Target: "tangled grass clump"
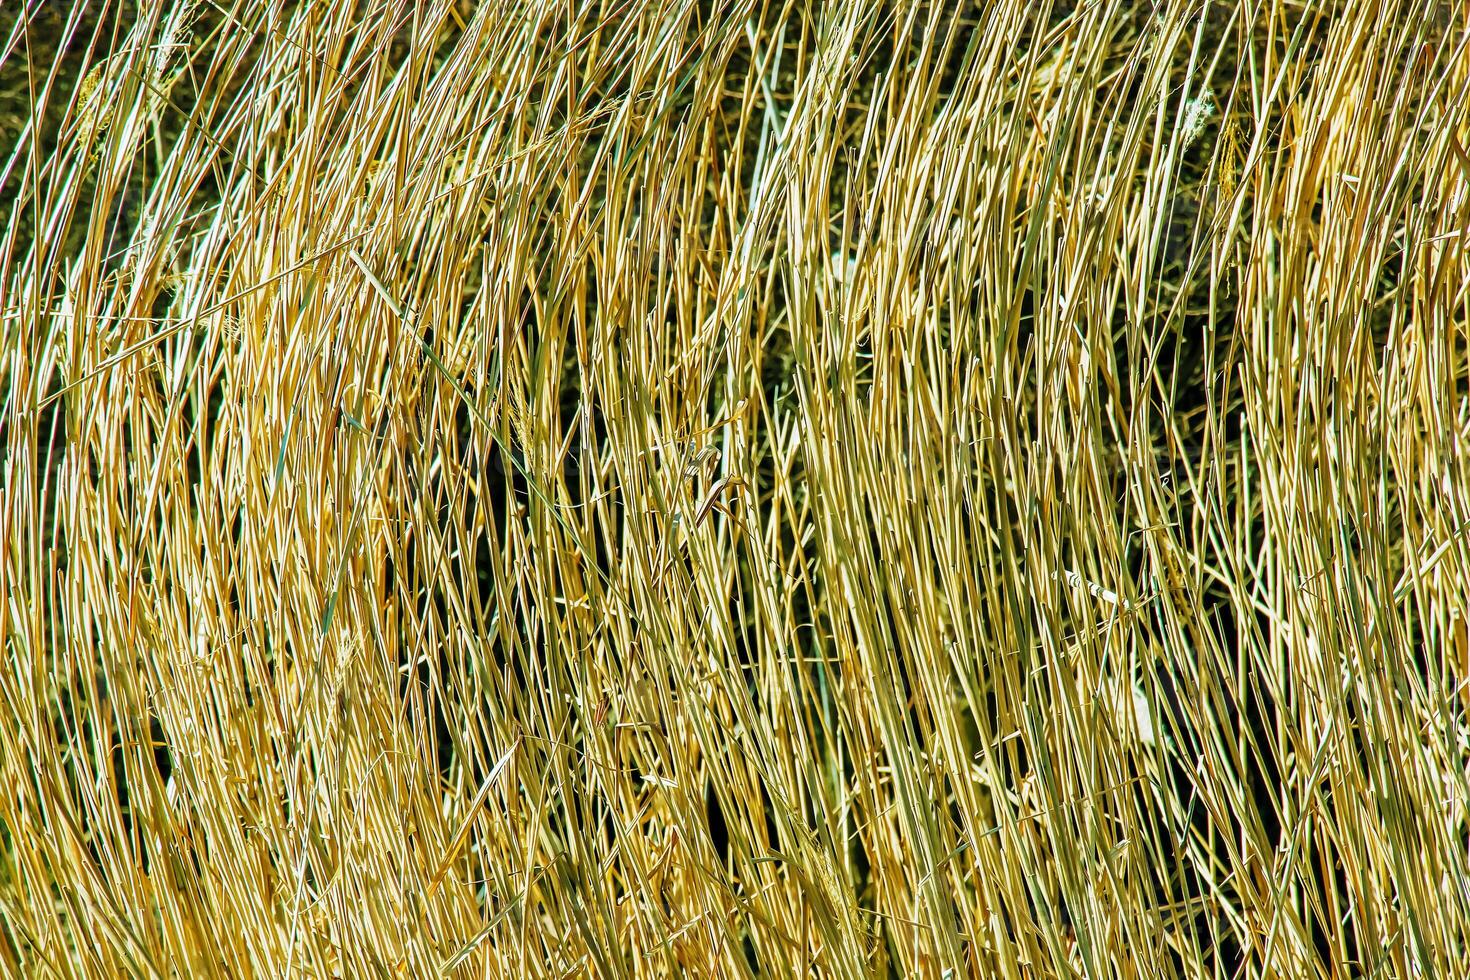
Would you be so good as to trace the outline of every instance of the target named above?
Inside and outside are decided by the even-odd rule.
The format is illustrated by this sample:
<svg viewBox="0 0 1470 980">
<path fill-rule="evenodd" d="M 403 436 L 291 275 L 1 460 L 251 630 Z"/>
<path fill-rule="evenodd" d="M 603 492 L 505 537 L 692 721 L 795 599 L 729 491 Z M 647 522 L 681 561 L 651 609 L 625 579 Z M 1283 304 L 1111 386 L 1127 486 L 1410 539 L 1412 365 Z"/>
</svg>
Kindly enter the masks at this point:
<svg viewBox="0 0 1470 980">
<path fill-rule="evenodd" d="M 30 977 L 712 976 L 1213 978 L 1470 977 L 1470 8 L 1450 0 L 371 0 L 21 0 L 0 14 L 0 555 L 0 974 Z"/>
</svg>

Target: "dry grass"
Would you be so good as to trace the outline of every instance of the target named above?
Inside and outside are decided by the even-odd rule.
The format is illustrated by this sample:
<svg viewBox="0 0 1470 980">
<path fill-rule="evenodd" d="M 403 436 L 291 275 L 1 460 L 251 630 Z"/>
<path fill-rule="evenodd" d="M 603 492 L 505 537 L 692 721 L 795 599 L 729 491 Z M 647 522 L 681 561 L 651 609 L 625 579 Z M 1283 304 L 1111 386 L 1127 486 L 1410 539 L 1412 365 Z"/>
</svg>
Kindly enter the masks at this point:
<svg viewBox="0 0 1470 980">
<path fill-rule="evenodd" d="M 1470 14 L 1453 0 L 916 3 L 857 0 L 215 0 L 87 4 L 24 0 L 0 22 L 0 466 L 0 781 L 0 973 L 29 977 L 707 976 L 1470 977 L 1470 292 Z"/>
</svg>

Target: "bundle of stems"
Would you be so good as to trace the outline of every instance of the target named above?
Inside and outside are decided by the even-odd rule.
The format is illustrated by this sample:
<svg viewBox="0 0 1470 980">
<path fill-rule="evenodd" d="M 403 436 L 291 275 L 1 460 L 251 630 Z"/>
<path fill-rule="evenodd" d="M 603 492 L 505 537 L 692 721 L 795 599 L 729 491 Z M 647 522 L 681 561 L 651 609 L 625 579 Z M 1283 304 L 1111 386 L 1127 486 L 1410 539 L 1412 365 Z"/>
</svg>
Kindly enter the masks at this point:
<svg viewBox="0 0 1470 980">
<path fill-rule="evenodd" d="M 0 15 L 0 975 L 32 977 L 1464 977 L 1470 960 L 1470 6 L 1447 0 L 19 0 Z"/>
</svg>

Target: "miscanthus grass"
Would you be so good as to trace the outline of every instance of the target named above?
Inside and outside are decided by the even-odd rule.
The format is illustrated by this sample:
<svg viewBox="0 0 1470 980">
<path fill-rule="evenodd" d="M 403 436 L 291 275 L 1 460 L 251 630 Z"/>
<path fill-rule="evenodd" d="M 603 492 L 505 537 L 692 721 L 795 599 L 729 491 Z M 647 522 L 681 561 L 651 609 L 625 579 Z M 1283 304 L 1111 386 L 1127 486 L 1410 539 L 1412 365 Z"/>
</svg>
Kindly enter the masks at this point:
<svg viewBox="0 0 1470 980">
<path fill-rule="evenodd" d="M 1470 297 L 1470 7 L 1447 0 L 904 3 L 861 0 L 215 0 L 150 2 L 18 0 L 0 22 L 0 974 L 28 977 L 1464 977 L 1470 974 Z"/>
</svg>

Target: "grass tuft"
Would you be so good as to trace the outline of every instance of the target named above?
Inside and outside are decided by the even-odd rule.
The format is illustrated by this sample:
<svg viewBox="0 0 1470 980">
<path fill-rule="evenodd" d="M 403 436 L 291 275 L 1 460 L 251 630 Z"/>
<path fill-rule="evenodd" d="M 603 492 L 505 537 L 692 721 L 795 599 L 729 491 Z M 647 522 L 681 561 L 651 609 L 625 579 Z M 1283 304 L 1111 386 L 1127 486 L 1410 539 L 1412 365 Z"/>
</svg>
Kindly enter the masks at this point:
<svg viewBox="0 0 1470 980">
<path fill-rule="evenodd" d="M 1470 8 L 1446 0 L 909 2 L 878 0 L 207 0 L 185 3 L 9 3 L 0 19 L 0 934 L 0 974 L 31 977 L 713 976 L 1465 977 L 1470 955 Z"/>
</svg>

